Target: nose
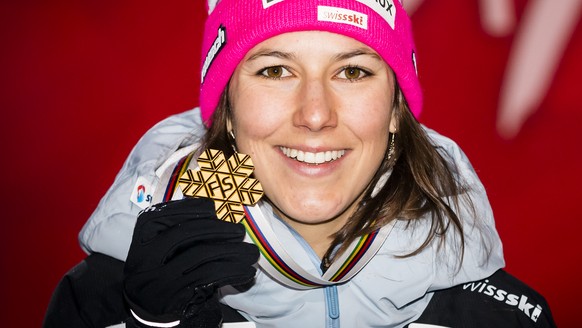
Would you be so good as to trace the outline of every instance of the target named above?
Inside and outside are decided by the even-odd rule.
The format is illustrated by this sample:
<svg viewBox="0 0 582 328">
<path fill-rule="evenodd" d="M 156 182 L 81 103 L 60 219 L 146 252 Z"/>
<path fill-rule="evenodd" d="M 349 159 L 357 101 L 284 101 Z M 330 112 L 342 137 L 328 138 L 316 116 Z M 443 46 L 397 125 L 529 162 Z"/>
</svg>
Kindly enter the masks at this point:
<svg viewBox="0 0 582 328">
<path fill-rule="evenodd" d="M 301 84 L 300 90 L 297 95 L 297 107 L 293 119 L 295 126 L 306 128 L 311 131 L 319 131 L 326 128 L 337 126 L 337 114 L 333 105 L 333 96 L 325 82 L 318 79 L 312 79 Z"/>
</svg>

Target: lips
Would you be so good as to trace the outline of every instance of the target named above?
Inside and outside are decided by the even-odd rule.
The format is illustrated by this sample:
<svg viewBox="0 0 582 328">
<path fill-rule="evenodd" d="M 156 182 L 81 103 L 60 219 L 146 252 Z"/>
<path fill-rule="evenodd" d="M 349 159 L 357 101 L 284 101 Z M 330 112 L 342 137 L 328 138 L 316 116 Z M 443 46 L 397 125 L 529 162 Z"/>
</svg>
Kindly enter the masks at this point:
<svg viewBox="0 0 582 328">
<path fill-rule="evenodd" d="M 279 147 L 283 153 L 288 157 L 300 162 L 311 164 L 320 164 L 334 161 L 340 158 L 345 154 L 345 150 L 339 150 L 320 152 L 308 152 L 290 148 L 284 147 Z"/>
</svg>

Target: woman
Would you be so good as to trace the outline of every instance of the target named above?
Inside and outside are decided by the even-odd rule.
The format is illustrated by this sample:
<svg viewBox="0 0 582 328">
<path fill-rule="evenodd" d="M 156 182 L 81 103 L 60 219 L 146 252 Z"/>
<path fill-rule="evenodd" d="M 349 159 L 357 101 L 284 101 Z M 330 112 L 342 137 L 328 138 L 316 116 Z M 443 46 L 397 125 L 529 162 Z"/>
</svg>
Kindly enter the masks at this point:
<svg viewBox="0 0 582 328">
<path fill-rule="evenodd" d="M 230 308 L 258 327 L 403 327 L 413 322 L 456 325 L 472 317 L 469 326 L 503 324 L 552 322 L 544 299 L 502 272 L 491 276 L 504 265 L 502 249 L 485 192 L 464 154 L 452 141 L 420 125 L 416 120 L 422 109 L 421 91 L 416 72 L 416 57 L 409 20 L 400 3 L 391 1 L 349 0 L 306 1 L 290 0 L 221 1 L 209 4 L 209 17 L 206 23 L 202 61 L 201 108 L 161 122 L 141 140 L 112 187 L 82 231 L 81 244 L 92 255 L 58 288 L 44 324 L 58 323 L 58 311 L 76 303 L 67 314 L 88 325 L 112 324 L 129 316 L 128 326 L 151 327 L 217 327 Z M 219 150 L 229 159 L 235 152 L 249 155 L 255 167 L 254 176 L 261 184 L 266 198 L 247 208 L 243 225 L 217 221 L 213 203 L 204 199 L 184 199 L 179 180 L 187 169 L 197 167 L 195 159 L 205 149 Z M 489 303 L 496 295 L 500 311 L 514 303 L 512 289 L 528 292 L 525 304 L 509 309 L 510 317 L 498 316 L 484 323 L 473 311 L 450 310 L 468 302 Z M 92 299 L 97 305 L 84 310 L 76 289 L 86 291 L 87 286 L 101 286 Z M 116 305 L 94 314 L 105 303 Z M 136 220 L 139 208 L 151 204 Z M 122 264 L 98 252 L 127 262 Z M 102 273 L 99 279 L 91 278 L 95 272 Z M 125 312 L 121 294 L 129 307 Z"/>
</svg>

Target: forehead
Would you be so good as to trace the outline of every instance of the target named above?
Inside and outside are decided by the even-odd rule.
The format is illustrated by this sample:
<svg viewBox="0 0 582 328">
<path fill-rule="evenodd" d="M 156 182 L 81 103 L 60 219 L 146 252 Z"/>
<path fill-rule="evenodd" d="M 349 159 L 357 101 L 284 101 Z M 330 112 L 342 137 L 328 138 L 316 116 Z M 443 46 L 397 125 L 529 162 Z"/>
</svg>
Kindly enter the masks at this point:
<svg viewBox="0 0 582 328">
<path fill-rule="evenodd" d="M 299 32 L 293 32 L 281 34 L 268 39 L 258 44 L 249 51 L 242 61 L 252 60 L 257 58 L 262 54 L 270 53 L 276 55 L 282 55 L 297 56 L 301 54 L 338 56 L 344 53 L 352 53 L 357 52 L 361 54 L 368 54 L 380 60 L 380 57 L 374 50 L 363 43 L 352 38 L 339 34 L 322 31 L 303 31 Z"/>
</svg>

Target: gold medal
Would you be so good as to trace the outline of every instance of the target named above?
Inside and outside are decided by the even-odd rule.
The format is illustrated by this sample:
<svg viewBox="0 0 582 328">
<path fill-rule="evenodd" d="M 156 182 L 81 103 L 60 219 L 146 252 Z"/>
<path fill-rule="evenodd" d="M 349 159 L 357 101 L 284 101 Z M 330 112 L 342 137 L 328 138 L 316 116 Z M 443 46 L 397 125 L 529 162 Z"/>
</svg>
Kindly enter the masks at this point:
<svg viewBox="0 0 582 328">
<path fill-rule="evenodd" d="M 236 153 L 226 160 L 222 151 L 211 149 L 207 149 L 198 159 L 199 170 L 187 170 L 180 178 L 178 182 L 184 196 L 209 198 L 214 200 L 217 217 L 222 220 L 237 223 L 245 217 L 244 205 L 255 205 L 263 194 L 263 189 L 259 181 L 250 177 L 254 169 L 251 157 L 245 154 Z"/>
</svg>

